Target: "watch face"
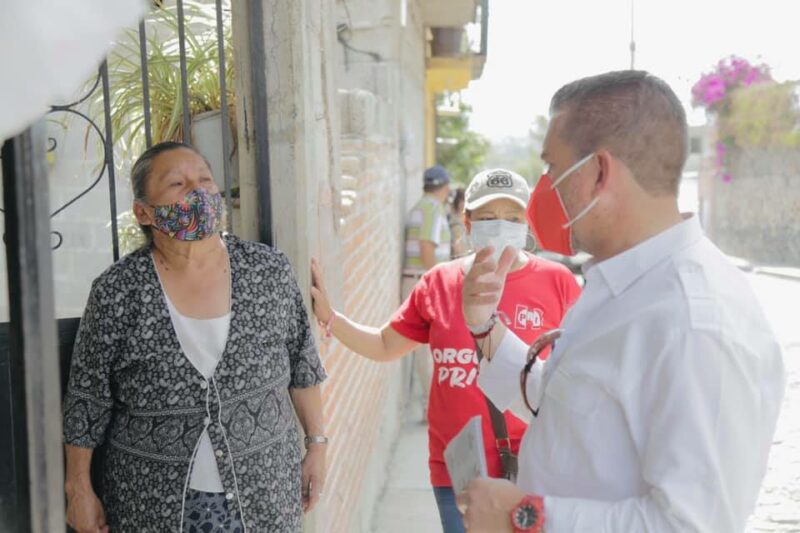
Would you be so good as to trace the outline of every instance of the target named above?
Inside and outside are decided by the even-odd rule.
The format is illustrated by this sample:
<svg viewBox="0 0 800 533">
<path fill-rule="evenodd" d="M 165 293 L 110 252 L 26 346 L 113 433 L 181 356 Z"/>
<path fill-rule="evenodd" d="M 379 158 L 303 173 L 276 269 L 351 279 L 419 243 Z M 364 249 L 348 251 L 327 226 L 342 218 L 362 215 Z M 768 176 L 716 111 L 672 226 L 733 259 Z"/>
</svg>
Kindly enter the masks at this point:
<svg viewBox="0 0 800 533">
<path fill-rule="evenodd" d="M 529 504 L 524 504 L 517 508 L 514 513 L 514 526 L 519 529 L 527 529 L 533 527 L 536 523 L 538 516 L 537 511 L 533 505 Z"/>
</svg>

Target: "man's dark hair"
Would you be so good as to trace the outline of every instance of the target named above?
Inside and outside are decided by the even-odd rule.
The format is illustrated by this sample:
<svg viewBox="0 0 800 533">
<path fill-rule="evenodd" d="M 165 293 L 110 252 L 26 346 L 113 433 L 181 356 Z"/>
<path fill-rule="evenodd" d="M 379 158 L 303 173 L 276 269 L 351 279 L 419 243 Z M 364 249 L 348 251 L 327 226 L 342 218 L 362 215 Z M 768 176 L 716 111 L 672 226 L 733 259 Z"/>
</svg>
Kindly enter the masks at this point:
<svg viewBox="0 0 800 533">
<path fill-rule="evenodd" d="M 465 199 L 465 188 L 462 186 L 458 186 L 454 191 L 452 200 L 451 205 L 455 210 L 459 205 L 464 203 Z"/>
<path fill-rule="evenodd" d="M 606 73 L 577 80 L 564 86 L 553 96 L 550 107 L 551 115 L 564 114 L 565 119 L 556 134 L 573 148 L 577 159 L 604 147 L 626 164 L 642 187 L 652 195 L 677 194 L 682 172 L 688 153 L 688 129 L 684 108 L 672 89 L 662 80 L 644 71 L 629 70 Z"/>
</svg>

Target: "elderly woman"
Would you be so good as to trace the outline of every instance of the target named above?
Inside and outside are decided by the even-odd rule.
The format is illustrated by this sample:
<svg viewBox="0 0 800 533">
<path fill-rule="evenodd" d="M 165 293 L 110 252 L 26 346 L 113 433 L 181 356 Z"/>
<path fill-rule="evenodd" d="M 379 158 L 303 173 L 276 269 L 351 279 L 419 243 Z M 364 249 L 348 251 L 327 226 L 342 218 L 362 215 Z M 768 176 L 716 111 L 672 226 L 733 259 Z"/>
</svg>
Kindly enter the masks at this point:
<svg viewBox="0 0 800 533">
<path fill-rule="evenodd" d="M 75 344 L 64 408 L 64 428 L 67 462 L 67 522 L 80 533 L 101 531 L 126 532 L 162 531 L 289 532 L 301 531 L 303 510 L 309 511 L 318 500 L 324 482 L 325 448 L 319 383 L 325 378 L 299 290 L 287 257 L 273 248 L 221 233 L 223 210 L 221 197 L 205 158 L 186 145 L 171 142 L 155 145 L 142 155 L 133 167 L 134 213 L 149 238 L 148 245 L 120 260 L 94 281 Z M 107 443 L 102 503 L 94 493 L 89 474 L 93 449 Z M 305 458 L 301 454 L 294 413 L 305 430 Z"/>
</svg>

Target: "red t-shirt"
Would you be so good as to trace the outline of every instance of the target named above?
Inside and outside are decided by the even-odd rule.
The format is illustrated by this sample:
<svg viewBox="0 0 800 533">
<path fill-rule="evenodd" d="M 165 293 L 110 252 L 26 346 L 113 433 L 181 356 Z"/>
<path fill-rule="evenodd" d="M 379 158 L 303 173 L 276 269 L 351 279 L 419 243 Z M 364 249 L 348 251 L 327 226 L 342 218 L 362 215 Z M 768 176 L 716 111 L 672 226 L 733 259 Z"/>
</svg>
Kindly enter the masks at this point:
<svg viewBox="0 0 800 533">
<path fill-rule="evenodd" d="M 417 342 L 429 344 L 435 362 L 428 407 L 429 437 L 429 465 L 432 486 L 451 486 L 443 455 L 446 445 L 474 415 L 481 415 L 489 476 L 502 477 L 502 468 L 485 399 L 477 384 L 478 365 L 474 342 L 466 326 L 462 311 L 463 258 L 438 265 L 424 275 L 393 318 L 390 324 L 398 333 Z M 542 333 L 559 326 L 565 313 L 580 294 L 580 289 L 572 274 L 563 266 L 531 255 L 523 268 L 508 274 L 504 291 L 498 309 L 501 320 L 523 340 L 530 345 Z M 517 453 L 527 424 L 506 410 L 505 416 L 513 452 Z"/>
</svg>

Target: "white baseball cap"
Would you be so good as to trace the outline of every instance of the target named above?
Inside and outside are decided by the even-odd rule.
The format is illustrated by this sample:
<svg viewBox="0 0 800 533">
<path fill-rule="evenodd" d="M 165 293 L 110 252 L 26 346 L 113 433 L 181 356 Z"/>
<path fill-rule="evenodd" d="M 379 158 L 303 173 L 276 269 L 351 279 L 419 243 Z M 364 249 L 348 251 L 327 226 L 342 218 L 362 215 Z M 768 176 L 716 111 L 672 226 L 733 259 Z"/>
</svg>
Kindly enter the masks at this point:
<svg viewBox="0 0 800 533">
<path fill-rule="evenodd" d="M 527 207 L 530 195 L 530 189 L 526 180 L 515 172 L 499 168 L 483 170 L 473 178 L 465 193 L 465 209 L 472 211 L 496 199 L 506 198 L 515 201 L 523 208 Z"/>
</svg>

